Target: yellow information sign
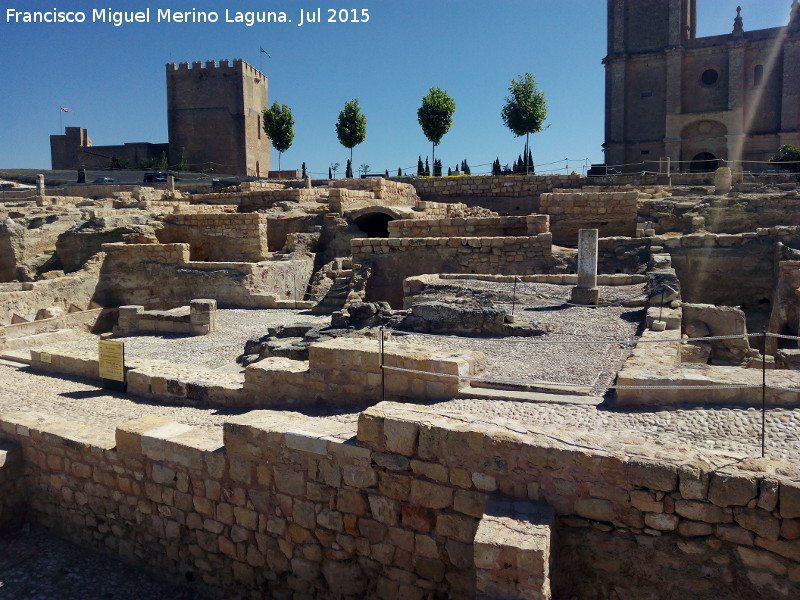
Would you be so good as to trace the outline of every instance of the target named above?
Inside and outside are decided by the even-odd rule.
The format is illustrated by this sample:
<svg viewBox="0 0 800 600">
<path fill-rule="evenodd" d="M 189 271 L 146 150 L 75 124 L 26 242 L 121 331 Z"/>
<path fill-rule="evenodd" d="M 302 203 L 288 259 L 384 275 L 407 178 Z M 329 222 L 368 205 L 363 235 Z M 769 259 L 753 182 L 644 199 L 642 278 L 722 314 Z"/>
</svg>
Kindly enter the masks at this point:
<svg viewBox="0 0 800 600">
<path fill-rule="evenodd" d="M 52 357 L 50 353 L 41 352 L 40 355 L 40 361 L 44 363 L 51 363 L 52 361 Z"/>
<path fill-rule="evenodd" d="M 124 382 L 124 342 L 108 340 L 99 340 L 99 374 L 101 378 L 115 381 Z"/>
</svg>

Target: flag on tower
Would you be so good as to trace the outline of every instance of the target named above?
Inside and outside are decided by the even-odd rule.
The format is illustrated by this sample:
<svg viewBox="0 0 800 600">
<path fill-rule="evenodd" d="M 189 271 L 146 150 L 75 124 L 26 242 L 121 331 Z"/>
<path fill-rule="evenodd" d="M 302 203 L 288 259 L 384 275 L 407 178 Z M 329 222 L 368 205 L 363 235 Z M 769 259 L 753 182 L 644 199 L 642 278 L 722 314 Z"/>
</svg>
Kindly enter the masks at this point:
<svg viewBox="0 0 800 600">
<path fill-rule="evenodd" d="M 260 47 L 260 52 L 266 54 L 268 58 L 271 58 L 270 54 L 266 52 L 267 51 L 262 48 L 264 47 Z"/>
<path fill-rule="evenodd" d="M 69 109 L 64 107 L 60 107 L 60 111 L 65 113 L 69 112 Z"/>
</svg>

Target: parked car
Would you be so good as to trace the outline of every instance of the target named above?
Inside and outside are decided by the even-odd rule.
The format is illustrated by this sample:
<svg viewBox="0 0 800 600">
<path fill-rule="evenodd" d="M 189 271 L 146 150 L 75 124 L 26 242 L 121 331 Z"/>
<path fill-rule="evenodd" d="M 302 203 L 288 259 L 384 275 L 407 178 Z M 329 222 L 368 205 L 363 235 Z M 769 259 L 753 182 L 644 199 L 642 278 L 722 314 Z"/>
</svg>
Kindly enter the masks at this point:
<svg viewBox="0 0 800 600">
<path fill-rule="evenodd" d="M 144 174 L 143 183 L 166 183 L 169 173 L 157 171 L 158 172 L 147 172 Z"/>
<path fill-rule="evenodd" d="M 118 183 L 120 182 L 116 179 L 112 177 L 98 177 L 100 178 L 96 178 L 93 182 L 95 184 L 109 184 Z"/>
</svg>

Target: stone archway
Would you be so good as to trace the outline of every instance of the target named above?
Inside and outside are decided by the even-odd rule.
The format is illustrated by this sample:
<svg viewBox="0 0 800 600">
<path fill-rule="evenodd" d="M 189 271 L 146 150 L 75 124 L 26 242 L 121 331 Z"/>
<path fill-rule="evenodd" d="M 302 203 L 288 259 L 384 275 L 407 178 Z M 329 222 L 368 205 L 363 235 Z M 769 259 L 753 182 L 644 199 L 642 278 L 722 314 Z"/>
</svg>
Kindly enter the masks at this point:
<svg viewBox="0 0 800 600">
<path fill-rule="evenodd" d="M 708 119 L 704 119 L 687 124 L 681 131 L 681 164 L 682 170 L 697 172 L 710 172 L 723 165 L 728 156 L 728 142 L 727 138 L 728 130 L 724 124 L 718 121 Z"/>
<path fill-rule="evenodd" d="M 707 152 L 701 152 L 693 157 L 690 166 L 690 172 L 712 172 L 724 165 L 724 161 L 717 158 L 713 153 Z"/>
<path fill-rule="evenodd" d="M 389 238 L 388 223 L 394 219 L 392 216 L 381 212 L 370 212 L 362 215 L 354 219 L 355 225 L 370 238 Z"/>
</svg>

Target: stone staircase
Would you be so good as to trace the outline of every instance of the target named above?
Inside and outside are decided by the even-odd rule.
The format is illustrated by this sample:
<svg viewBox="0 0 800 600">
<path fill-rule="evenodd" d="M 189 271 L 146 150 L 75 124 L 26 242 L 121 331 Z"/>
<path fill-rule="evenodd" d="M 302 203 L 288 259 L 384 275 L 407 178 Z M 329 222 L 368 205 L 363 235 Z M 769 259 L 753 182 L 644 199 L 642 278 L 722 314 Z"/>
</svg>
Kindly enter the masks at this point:
<svg viewBox="0 0 800 600">
<path fill-rule="evenodd" d="M 312 310 L 313 313 L 320 314 L 330 314 L 343 308 L 347 300 L 350 290 L 350 286 L 353 276 L 352 262 L 348 259 L 340 259 L 337 263 L 337 267 L 333 272 L 334 278 L 334 282 L 316 306 Z"/>
</svg>

